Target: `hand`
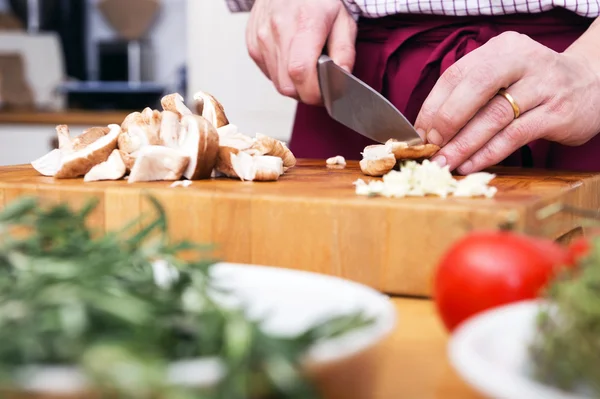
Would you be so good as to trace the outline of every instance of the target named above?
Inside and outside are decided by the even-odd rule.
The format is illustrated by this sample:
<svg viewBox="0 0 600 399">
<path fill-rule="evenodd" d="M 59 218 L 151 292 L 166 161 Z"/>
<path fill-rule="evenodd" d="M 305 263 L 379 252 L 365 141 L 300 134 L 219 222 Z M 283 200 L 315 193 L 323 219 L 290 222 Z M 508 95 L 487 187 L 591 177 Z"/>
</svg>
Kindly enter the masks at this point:
<svg viewBox="0 0 600 399">
<path fill-rule="evenodd" d="M 524 35 L 513 32 L 505 32 L 463 57 L 444 72 L 425 101 L 415 123 L 415 127 L 427 135 L 427 141 L 442 147 L 433 160 L 463 174 L 476 172 L 500 162 L 522 146 L 541 138 L 572 146 L 584 144 L 600 131 L 600 71 L 594 70 L 584 57 L 574 51 L 555 52 Z M 521 115 L 516 119 L 509 101 L 496 93 L 504 87 L 520 108 Z"/>
<path fill-rule="evenodd" d="M 318 82 L 317 69 L 317 61 L 326 43 L 328 47 L 330 57 L 340 66 L 349 71 L 353 68 L 355 56 L 356 23 L 340 0 L 256 0 L 252 9 L 246 33 L 247 46 L 250 55 L 265 75 L 270 79 L 281 94 L 300 100 L 308 104 L 318 104 L 322 103 Z"/>
</svg>

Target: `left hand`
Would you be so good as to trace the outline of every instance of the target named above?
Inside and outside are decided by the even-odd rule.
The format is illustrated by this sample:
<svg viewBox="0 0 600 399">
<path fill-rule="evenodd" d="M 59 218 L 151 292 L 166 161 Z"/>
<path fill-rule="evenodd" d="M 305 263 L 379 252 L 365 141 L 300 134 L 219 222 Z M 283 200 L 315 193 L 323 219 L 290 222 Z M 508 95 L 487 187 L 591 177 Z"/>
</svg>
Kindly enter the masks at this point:
<svg viewBox="0 0 600 399">
<path fill-rule="evenodd" d="M 442 147 L 433 160 L 463 174 L 476 172 L 500 162 L 524 145 L 541 138 L 572 146 L 582 145 L 600 132 L 600 70 L 594 70 L 583 56 L 568 50 L 560 54 L 523 35 L 513 32 L 505 32 L 463 57 L 444 72 L 425 101 L 415 123 L 415 128 L 427 134 L 427 141 Z M 520 115 L 516 120 L 510 101 L 496 93 L 505 87 L 520 109 Z"/>
</svg>

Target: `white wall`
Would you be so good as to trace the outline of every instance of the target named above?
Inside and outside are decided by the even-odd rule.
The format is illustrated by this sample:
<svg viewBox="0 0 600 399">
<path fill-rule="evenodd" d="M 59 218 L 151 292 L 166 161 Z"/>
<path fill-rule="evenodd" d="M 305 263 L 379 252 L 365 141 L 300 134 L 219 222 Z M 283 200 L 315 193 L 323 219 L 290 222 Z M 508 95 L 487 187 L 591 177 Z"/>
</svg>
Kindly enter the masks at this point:
<svg viewBox="0 0 600 399">
<path fill-rule="evenodd" d="M 199 90 L 204 90 L 216 96 L 223 105 L 231 122 L 239 126 L 241 131 L 251 135 L 258 132 L 286 141 L 290 138 L 296 101 L 280 95 L 249 57 L 245 44 L 245 31 L 248 13 L 230 14 L 223 0 L 188 0 L 188 97 Z"/>
<path fill-rule="evenodd" d="M 160 13 L 150 29 L 149 37 L 152 44 L 155 58 L 154 68 L 155 81 L 165 84 L 172 85 L 177 84 L 177 69 L 184 65 L 186 61 L 186 0 L 161 0 Z M 94 44 L 97 40 L 115 37 L 111 27 L 105 20 L 101 13 L 97 10 L 96 5 L 99 0 L 86 0 L 89 4 L 89 10 L 88 21 L 89 25 L 88 38 L 88 59 L 92 79 L 98 71 L 94 68 L 97 64 Z M 212 2 L 217 0 L 196 0 L 196 2 Z"/>
</svg>

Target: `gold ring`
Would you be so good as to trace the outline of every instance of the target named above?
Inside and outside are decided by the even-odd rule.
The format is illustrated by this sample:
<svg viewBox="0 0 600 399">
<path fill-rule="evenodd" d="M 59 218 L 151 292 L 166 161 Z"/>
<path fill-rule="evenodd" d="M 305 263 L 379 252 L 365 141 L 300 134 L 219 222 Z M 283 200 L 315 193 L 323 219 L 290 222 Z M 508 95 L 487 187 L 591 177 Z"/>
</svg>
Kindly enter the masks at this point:
<svg viewBox="0 0 600 399">
<path fill-rule="evenodd" d="M 517 119 L 520 115 L 520 109 L 519 107 L 512 96 L 503 88 L 498 91 L 499 96 L 500 95 L 501 95 L 507 99 L 507 100 L 510 104 L 513 110 L 514 114 L 514 119 Z"/>
</svg>

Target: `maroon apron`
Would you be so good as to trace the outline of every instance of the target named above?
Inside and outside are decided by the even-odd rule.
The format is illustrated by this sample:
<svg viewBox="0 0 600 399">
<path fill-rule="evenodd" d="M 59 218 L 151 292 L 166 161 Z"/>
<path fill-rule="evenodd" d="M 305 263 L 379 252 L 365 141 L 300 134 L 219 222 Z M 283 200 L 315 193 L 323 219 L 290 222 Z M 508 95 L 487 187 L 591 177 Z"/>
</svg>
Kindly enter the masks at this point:
<svg viewBox="0 0 600 399">
<path fill-rule="evenodd" d="M 447 68 L 463 56 L 504 31 L 517 31 L 558 52 L 562 52 L 588 28 L 593 19 L 581 17 L 559 8 L 545 13 L 498 16 L 456 17 L 413 15 L 398 15 L 375 19 L 360 19 L 356 48 L 357 54 L 353 74 L 387 97 L 413 124 L 424 101 L 439 77 Z M 373 142 L 331 119 L 324 108 L 298 103 L 290 144 L 290 148 L 297 157 L 323 159 L 340 154 L 348 159 L 359 159 L 364 148 Z M 538 139 L 509 157 L 501 164 L 518 166 L 583 171 L 600 171 L 600 134 L 580 147 L 570 147 Z"/>
</svg>

